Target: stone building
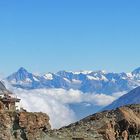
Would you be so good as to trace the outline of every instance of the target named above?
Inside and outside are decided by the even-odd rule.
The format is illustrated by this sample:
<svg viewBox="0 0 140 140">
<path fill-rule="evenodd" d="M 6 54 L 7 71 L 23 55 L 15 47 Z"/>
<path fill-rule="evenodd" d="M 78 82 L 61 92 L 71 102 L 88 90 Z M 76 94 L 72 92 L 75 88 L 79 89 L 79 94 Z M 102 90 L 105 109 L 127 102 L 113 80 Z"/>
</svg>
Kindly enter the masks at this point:
<svg viewBox="0 0 140 140">
<path fill-rule="evenodd" d="M 13 111 L 16 110 L 20 110 L 20 99 L 16 98 L 18 97 L 13 97 L 7 94 L 3 94 L 5 95 L 2 97 L 0 97 L 0 101 L 3 103 L 4 107 L 5 110 L 9 110 Z"/>
<path fill-rule="evenodd" d="M 19 100 L 16 96 L 15 97 L 13 93 L 6 89 L 5 84 L 4 86 L 3 82 L 0 81 L 0 102 L 2 102 L 4 110 L 11 110 L 12 111 L 16 110 L 20 110 L 20 98 Z"/>
</svg>

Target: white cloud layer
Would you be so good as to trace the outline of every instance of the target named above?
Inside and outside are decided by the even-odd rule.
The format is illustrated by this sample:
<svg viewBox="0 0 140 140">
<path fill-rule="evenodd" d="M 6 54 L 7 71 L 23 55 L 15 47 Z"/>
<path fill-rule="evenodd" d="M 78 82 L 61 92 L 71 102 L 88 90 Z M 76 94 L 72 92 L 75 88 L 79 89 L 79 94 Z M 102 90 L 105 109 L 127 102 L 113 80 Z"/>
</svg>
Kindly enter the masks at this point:
<svg viewBox="0 0 140 140">
<path fill-rule="evenodd" d="M 119 95 L 117 93 L 117 97 L 116 98 L 116 94 L 112 95 L 113 96 L 102 94 L 97 94 L 83 93 L 80 91 L 76 90 L 52 89 L 39 89 L 33 90 L 13 89 L 12 87 L 13 92 L 21 99 L 21 106 L 27 110 L 27 111 L 36 112 L 40 112 L 40 111 L 48 114 L 50 118 L 50 122 L 53 128 L 59 128 L 63 126 L 67 125 L 77 120 L 76 114 L 69 106 L 69 104 L 82 103 L 87 103 L 84 105 L 90 104 L 98 106 L 105 106 L 109 104 L 114 101 Z M 92 111 L 91 114 L 93 113 Z"/>
</svg>

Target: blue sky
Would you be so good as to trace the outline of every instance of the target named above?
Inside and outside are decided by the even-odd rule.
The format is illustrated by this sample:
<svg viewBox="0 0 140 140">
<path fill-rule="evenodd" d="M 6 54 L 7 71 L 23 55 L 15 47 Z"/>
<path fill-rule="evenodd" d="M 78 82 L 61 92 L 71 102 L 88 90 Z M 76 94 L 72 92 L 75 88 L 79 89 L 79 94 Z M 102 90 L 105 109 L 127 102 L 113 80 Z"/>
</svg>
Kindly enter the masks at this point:
<svg viewBox="0 0 140 140">
<path fill-rule="evenodd" d="M 95 70 L 104 69 L 108 71 L 114 71 L 119 72 L 126 71 L 130 71 L 139 66 L 140 66 L 140 7 L 139 9 L 140 1 L 138 0 L 68 0 L 0 0 L 0 47 L 1 51 L 0 56 L 0 72 L 7 74 L 17 70 L 18 68 L 22 66 L 33 72 L 44 72 L 48 71 L 55 72 L 59 70 Z"/>
</svg>

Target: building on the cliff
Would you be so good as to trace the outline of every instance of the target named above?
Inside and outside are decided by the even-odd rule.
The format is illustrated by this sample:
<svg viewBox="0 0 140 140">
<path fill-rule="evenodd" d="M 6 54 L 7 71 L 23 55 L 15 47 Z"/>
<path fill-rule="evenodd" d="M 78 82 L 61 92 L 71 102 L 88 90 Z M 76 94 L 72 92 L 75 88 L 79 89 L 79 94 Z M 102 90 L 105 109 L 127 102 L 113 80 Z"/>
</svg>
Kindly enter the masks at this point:
<svg viewBox="0 0 140 140">
<path fill-rule="evenodd" d="M 16 110 L 20 110 L 20 99 L 16 98 L 18 97 L 13 97 L 8 94 L 4 94 L 4 96 L 2 97 L 0 97 L 0 101 L 3 103 L 5 111 L 6 110 L 12 110 L 12 111 Z"/>
<path fill-rule="evenodd" d="M 4 110 L 8 110 L 13 111 L 20 110 L 20 98 L 19 100 L 16 96 L 15 97 L 13 93 L 6 89 L 6 88 L 3 82 L 1 80 L 0 83 L 0 102 L 2 102 L 4 107 Z"/>
</svg>

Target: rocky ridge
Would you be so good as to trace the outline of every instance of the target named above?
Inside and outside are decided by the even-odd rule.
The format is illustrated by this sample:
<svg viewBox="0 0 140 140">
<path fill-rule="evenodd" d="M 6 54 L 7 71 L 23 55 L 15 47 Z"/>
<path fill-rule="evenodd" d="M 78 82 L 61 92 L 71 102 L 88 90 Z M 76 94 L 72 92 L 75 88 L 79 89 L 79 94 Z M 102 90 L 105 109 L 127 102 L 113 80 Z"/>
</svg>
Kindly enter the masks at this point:
<svg viewBox="0 0 140 140">
<path fill-rule="evenodd" d="M 129 140 L 139 140 L 140 138 L 140 105 L 128 105 L 130 106 L 126 106 L 118 108 L 115 110 L 110 111 L 106 111 L 92 115 L 68 126 L 62 128 L 58 130 L 52 130 L 47 133 L 49 136 L 58 140 Z"/>
<path fill-rule="evenodd" d="M 0 140 L 129 140 L 139 140 L 140 138 L 140 104 L 130 105 L 121 107 L 114 110 L 109 111 L 105 111 L 91 115 L 75 123 L 71 124 L 68 126 L 58 129 L 51 130 L 51 128 L 48 115 L 45 114 L 40 112 L 39 113 L 35 113 L 27 112 L 26 111 L 22 109 L 21 111 L 14 111 L 4 110 L 3 104 L 4 103 L 0 102 Z"/>
<path fill-rule="evenodd" d="M 126 94 L 122 96 L 110 104 L 101 110 L 111 110 L 121 106 L 132 104 L 139 104 L 140 102 L 140 86 L 132 90 Z"/>
</svg>

